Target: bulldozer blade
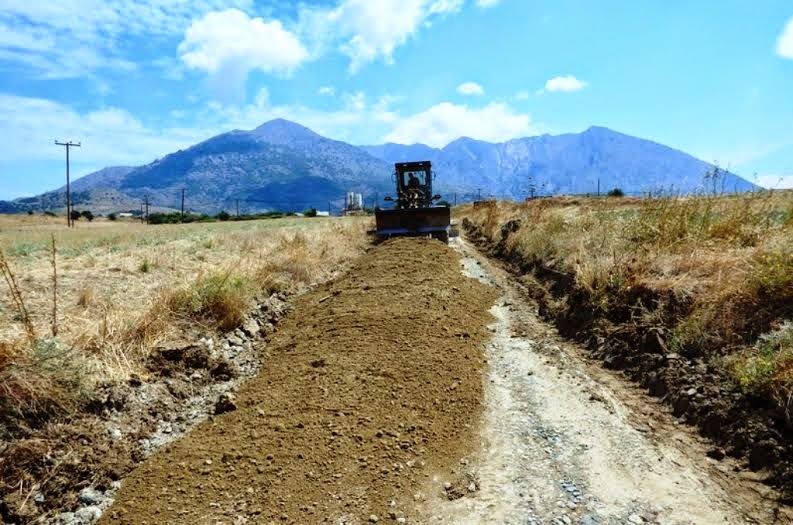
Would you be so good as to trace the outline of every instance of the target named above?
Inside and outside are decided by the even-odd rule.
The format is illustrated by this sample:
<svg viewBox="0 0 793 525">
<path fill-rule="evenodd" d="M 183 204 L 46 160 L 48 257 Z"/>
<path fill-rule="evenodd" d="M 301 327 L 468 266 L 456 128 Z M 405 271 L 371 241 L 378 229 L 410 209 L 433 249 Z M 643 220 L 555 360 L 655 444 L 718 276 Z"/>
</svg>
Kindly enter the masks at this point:
<svg viewBox="0 0 793 525">
<path fill-rule="evenodd" d="M 431 207 L 426 208 L 383 210 L 376 210 L 376 234 L 381 237 L 430 235 L 440 238 L 447 239 L 451 222 L 450 207 Z"/>
</svg>

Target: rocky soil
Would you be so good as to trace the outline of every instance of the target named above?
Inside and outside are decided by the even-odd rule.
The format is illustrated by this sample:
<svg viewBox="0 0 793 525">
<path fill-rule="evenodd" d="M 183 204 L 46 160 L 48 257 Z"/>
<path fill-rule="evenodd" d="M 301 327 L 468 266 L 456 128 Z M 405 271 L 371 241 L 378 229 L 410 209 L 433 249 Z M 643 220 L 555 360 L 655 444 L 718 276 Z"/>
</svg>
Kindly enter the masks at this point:
<svg viewBox="0 0 793 525">
<path fill-rule="evenodd" d="M 3 487 L 0 502 L 0 516 L 3 523 L 50 523 L 62 525 L 80 525 L 93 523 L 112 502 L 121 480 L 141 461 L 215 412 L 229 409 L 228 400 L 240 383 L 257 372 L 261 366 L 258 347 L 288 310 L 285 296 L 273 295 L 259 303 L 242 328 L 224 335 L 213 334 L 195 335 L 194 341 L 155 349 L 149 360 L 145 377 L 136 377 L 125 384 L 101 385 L 79 412 L 70 418 L 38 428 L 18 428 L 15 435 L 7 437 L 0 447 L 0 478 Z M 14 487 L 26 487 L 22 492 Z"/>
<path fill-rule="evenodd" d="M 758 396 L 743 392 L 735 383 L 729 380 L 703 355 L 683 355 L 670 351 L 666 343 L 669 328 L 660 323 L 649 327 L 631 318 L 630 311 L 643 305 L 652 305 L 659 310 L 669 310 L 666 315 L 671 318 L 676 308 L 686 308 L 672 293 L 665 294 L 638 286 L 633 288 L 631 296 L 623 298 L 622 308 L 612 315 L 605 314 L 590 301 L 586 291 L 577 288 L 573 276 L 554 270 L 541 261 L 524 261 L 507 248 L 507 238 L 523 226 L 519 220 L 511 220 L 502 226 L 499 239 L 491 239 L 484 236 L 473 222 L 464 219 L 463 225 L 471 242 L 488 255 L 504 263 L 513 275 L 513 280 L 522 281 L 530 287 L 528 293 L 537 304 L 540 316 L 555 325 L 561 334 L 586 346 L 590 356 L 601 360 L 605 367 L 622 373 L 639 384 L 651 395 L 663 400 L 680 421 L 695 426 L 701 434 L 711 440 L 709 454 L 718 460 L 727 456 L 737 459 L 739 468 L 748 470 L 751 477 L 762 480 L 780 489 L 779 498 L 787 506 L 793 502 L 793 429 L 780 409 Z"/>
<path fill-rule="evenodd" d="M 480 420 L 483 395 L 484 343 L 491 337 L 485 326 L 493 320 L 488 310 L 497 296 L 492 288 L 460 274 L 457 253 L 437 240 L 398 239 L 384 243 L 366 255 L 343 277 L 302 296 L 272 339 L 262 348 L 264 368 L 237 391 L 234 410 L 204 421 L 189 434 L 148 459 L 124 481 L 113 506 L 103 515 L 102 523 L 309 523 L 418 522 L 417 506 L 430 495 L 423 493 L 430 480 L 460 475 L 460 462 L 475 451 L 474 434 Z"/>
<path fill-rule="evenodd" d="M 435 498 L 426 501 L 424 523 L 480 524 L 485 523 L 577 525 L 610 524 L 697 524 L 792 523 L 793 514 L 778 504 L 776 493 L 749 473 L 739 472 L 737 461 L 707 457 L 711 447 L 660 403 L 590 358 L 588 351 L 562 339 L 550 326 L 541 321 L 528 292 L 507 272 L 460 240 L 456 247 L 462 254 L 463 271 L 500 288 L 502 295 L 491 310 L 496 321 L 489 327 L 493 335 L 486 351 L 488 366 L 485 390 L 485 409 L 478 439 L 480 453 L 464 467 L 471 487 L 455 482 L 445 494 L 440 487 L 445 480 L 436 480 Z"/>
<path fill-rule="evenodd" d="M 5 484 L 28 475 L 38 481 L 34 491 L 5 491 L 1 508 L 3 522 L 178 524 L 312 523 L 597 524 L 793 524 L 793 515 L 759 474 L 694 432 L 675 410 L 617 372 L 604 368 L 596 354 L 561 337 L 542 317 L 536 294 L 499 263 L 482 255 L 460 238 L 449 247 L 431 240 L 397 239 L 372 250 L 344 275 L 291 300 L 289 316 L 283 298 L 274 296 L 260 306 L 242 331 L 159 349 L 150 360 L 150 377 L 103 390 L 90 405 L 93 415 L 30 433 L 0 451 L 0 473 Z"/>
</svg>

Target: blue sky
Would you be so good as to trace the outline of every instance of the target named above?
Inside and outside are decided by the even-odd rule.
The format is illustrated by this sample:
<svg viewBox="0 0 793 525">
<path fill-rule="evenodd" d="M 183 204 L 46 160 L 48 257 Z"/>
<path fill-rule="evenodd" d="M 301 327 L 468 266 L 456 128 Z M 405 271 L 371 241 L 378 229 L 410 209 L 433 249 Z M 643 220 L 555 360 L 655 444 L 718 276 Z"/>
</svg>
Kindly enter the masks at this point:
<svg viewBox="0 0 793 525">
<path fill-rule="evenodd" d="M 73 173 L 78 176 L 108 165 L 139 165 L 229 129 L 250 129 L 277 116 L 297 121 L 329 137 L 358 144 L 423 142 L 439 147 L 462 135 L 492 141 L 543 133 L 578 132 L 596 124 L 675 147 L 767 185 L 793 187 L 793 4 L 788 0 L 687 0 L 329 0 L 322 2 L 231 0 L 62 0 L 55 2 L 4 0 L 0 13 L 0 200 L 33 194 L 62 185 L 64 151 L 53 144 L 54 139 L 82 141 L 83 147 L 73 152 Z"/>
</svg>

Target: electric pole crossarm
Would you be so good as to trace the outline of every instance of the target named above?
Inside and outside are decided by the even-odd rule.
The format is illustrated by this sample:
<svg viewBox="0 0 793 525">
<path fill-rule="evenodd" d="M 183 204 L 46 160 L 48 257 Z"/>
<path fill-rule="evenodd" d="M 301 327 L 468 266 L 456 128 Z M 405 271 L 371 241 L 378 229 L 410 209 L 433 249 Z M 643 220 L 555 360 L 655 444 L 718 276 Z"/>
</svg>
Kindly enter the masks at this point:
<svg viewBox="0 0 793 525">
<path fill-rule="evenodd" d="M 55 145 L 64 146 L 66 150 L 66 201 L 67 227 L 73 227 L 70 191 L 70 147 L 82 147 L 80 142 L 75 143 L 71 141 L 61 142 L 55 139 Z"/>
</svg>

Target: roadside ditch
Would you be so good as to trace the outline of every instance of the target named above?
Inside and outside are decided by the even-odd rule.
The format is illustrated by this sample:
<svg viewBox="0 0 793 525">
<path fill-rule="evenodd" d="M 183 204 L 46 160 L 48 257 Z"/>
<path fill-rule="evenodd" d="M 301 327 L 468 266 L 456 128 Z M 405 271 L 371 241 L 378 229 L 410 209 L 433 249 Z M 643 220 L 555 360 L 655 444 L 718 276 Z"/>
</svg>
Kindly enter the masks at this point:
<svg viewBox="0 0 793 525">
<path fill-rule="evenodd" d="M 554 324 L 561 335 L 584 344 L 595 358 L 600 359 L 606 368 L 620 371 L 645 388 L 649 394 L 662 399 L 680 420 L 697 427 L 702 435 L 712 440 L 713 444 L 707 455 L 717 460 L 729 456 L 740 459 L 742 467 L 756 478 L 780 489 L 784 505 L 793 503 L 793 430 L 779 407 L 762 398 L 744 392 L 736 385 L 725 378 L 701 356 L 688 356 L 670 351 L 665 341 L 668 327 L 643 325 L 629 314 L 635 309 L 648 308 L 666 309 L 666 317 L 674 317 L 675 310 L 685 308 L 673 294 L 637 288 L 631 297 L 624 298 L 623 316 L 603 313 L 591 300 L 587 292 L 576 285 L 574 276 L 557 270 L 541 261 L 527 261 L 509 249 L 508 238 L 522 227 L 520 221 L 514 220 L 502 225 L 499 238 L 490 238 L 473 222 L 467 218 L 461 222 L 466 237 L 484 253 L 504 263 L 509 271 L 527 285 L 538 304 L 539 315 Z"/>
<path fill-rule="evenodd" d="M 145 378 L 133 377 L 127 382 L 100 385 L 75 416 L 34 429 L 30 429 L 0 450 L 0 476 L 5 487 L 24 487 L 24 490 L 5 490 L 0 496 L 0 521 L 10 524 L 25 523 L 42 523 L 62 525 L 85 525 L 95 522 L 112 503 L 123 478 L 148 456 L 170 443 L 207 418 L 236 408 L 234 393 L 240 384 L 257 373 L 262 365 L 260 350 L 288 310 L 290 298 L 279 292 L 259 301 L 241 327 L 225 334 L 196 332 L 184 335 L 183 342 L 155 348 L 148 359 Z"/>
</svg>

